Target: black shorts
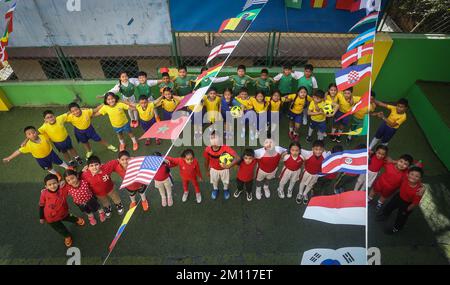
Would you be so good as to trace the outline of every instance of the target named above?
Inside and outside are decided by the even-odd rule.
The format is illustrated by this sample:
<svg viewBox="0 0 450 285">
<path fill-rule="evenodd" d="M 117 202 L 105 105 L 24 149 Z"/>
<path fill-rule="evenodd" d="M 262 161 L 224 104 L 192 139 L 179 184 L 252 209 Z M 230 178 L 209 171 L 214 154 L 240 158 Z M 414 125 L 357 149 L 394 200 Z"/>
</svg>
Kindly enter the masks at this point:
<svg viewBox="0 0 450 285">
<path fill-rule="evenodd" d="M 245 191 L 248 193 L 250 193 L 252 192 L 253 184 L 253 180 L 246 182 L 244 182 L 238 179 L 236 179 L 237 188 L 239 191 L 243 191 L 245 187 Z"/>
<path fill-rule="evenodd" d="M 78 205 L 79 209 L 83 212 L 88 214 L 93 213 L 99 210 L 100 206 L 95 196 L 94 195 L 91 199 L 84 204 Z"/>
<path fill-rule="evenodd" d="M 142 185 L 142 187 L 137 190 L 135 190 L 133 191 L 126 188 L 126 189 L 128 192 L 130 196 L 135 196 L 137 192 L 138 193 L 143 194 L 146 190 L 147 189 L 147 185 Z"/>
</svg>

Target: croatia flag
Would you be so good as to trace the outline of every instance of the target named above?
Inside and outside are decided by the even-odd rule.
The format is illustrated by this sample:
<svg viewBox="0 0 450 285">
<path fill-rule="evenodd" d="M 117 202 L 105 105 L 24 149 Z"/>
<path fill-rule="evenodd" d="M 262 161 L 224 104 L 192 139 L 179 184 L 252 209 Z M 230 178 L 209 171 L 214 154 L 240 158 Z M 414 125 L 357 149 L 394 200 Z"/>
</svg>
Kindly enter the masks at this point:
<svg viewBox="0 0 450 285">
<path fill-rule="evenodd" d="M 343 172 L 355 174 L 365 174 L 367 167 L 367 149 L 360 149 L 356 150 L 348 150 L 341 152 L 337 152 L 332 154 L 323 160 L 322 165 L 322 173 L 326 174 L 331 173 L 339 172 Z"/>
<path fill-rule="evenodd" d="M 349 51 L 342 56 L 341 59 L 342 68 L 346 68 L 364 56 L 368 55 L 373 54 L 374 49 L 374 45 L 373 43 L 369 43 L 362 46 L 360 46 Z"/>
<path fill-rule="evenodd" d="M 364 78 L 370 76 L 372 69 L 370 64 L 364 64 L 360 65 L 352 66 L 348 68 L 340 70 L 335 74 L 336 80 L 336 84 L 339 91 L 345 90 L 355 85 L 359 82 Z"/>
<path fill-rule="evenodd" d="M 366 191 L 348 191 L 340 194 L 325 196 L 318 196 L 311 198 L 305 211 L 303 218 L 310 219 L 332 224 L 359 225 L 366 225 Z"/>
</svg>

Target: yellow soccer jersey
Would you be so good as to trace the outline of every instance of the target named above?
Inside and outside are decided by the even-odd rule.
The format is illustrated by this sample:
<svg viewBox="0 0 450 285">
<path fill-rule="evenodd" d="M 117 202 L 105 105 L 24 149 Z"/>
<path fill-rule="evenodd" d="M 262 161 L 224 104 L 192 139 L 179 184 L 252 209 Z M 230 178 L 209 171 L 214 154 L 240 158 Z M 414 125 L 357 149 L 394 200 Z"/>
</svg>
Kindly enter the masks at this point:
<svg viewBox="0 0 450 285">
<path fill-rule="evenodd" d="M 86 130 L 91 124 L 91 120 L 93 113 L 93 109 L 83 109 L 81 110 L 81 114 L 79 117 L 75 116 L 72 114 L 68 114 L 67 119 L 66 121 L 70 123 L 76 128 L 80 130 Z"/>
<path fill-rule="evenodd" d="M 407 117 L 406 112 L 402 114 L 398 114 L 395 106 L 391 105 L 387 105 L 387 107 L 390 111 L 390 113 L 387 119 L 389 122 L 398 124 L 399 125 L 393 128 L 398 129 L 402 123 L 403 124 L 406 121 Z"/>
<path fill-rule="evenodd" d="M 35 158 L 44 158 L 48 156 L 51 152 L 52 150 L 52 146 L 48 138 L 44 135 L 38 135 L 41 142 L 37 143 L 36 143 L 30 140 L 29 139 L 25 145 L 19 149 L 19 151 L 24 154 L 29 153 Z"/>
<path fill-rule="evenodd" d="M 146 121 L 147 122 L 153 119 L 154 117 L 154 103 L 152 102 L 148 102 L 147 108 L 144 110 L 142 106 L 140 104 L 136 105 L 136 110 L 138 111 L 139 117 L 142 121 Z"/>
<path fill-rule="evenodd" d="M 105 105 L 100 108 L 99 113 L 103 115 L 108 115 L 110 120 L 111 125 L 115 128 L 120 128 L 124 126 L 128 121 L 125 111 L 129 109 L 129 106 L 121 102 L 119 102 L 114 106 L 112 107 L 108 105 Z"/>
<path fill-rule="evenodd" d="M 52 142 L 62 142 L 67 138 L 68 134 L 68 133 L 64 125 L 67 119 L 68 114 L 63 114 L 61 115 L 56 117 L 56 122 L 53 124 L 45 123 L 37 130 L 42 134 L 44 134 L 48 136 Z"/>
</svg>

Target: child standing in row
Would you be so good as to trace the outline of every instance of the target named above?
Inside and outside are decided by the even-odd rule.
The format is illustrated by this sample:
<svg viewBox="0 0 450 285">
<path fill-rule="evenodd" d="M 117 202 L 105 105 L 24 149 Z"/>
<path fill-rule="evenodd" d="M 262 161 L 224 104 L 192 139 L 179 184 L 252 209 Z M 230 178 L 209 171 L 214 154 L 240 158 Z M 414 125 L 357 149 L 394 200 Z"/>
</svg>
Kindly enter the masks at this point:
<svg viewBox="0 0 450 285">
<path fill-rule="evenodd" d="M 179 96 L 185 96 L 190 93 L 191 93 L 193 89 L 192 84 L 195 80 L 196 76 L 188 75 L 186 66 L 180 66 L 178 69 L 178 75 L 173 82 L 174 82 L 175 93 Z"/>
<path fill-rule="evenodd" d="M 367 189 L 371 188 L 381 168 L 383 168 L 387 161 L 388 147 L 383 145 L 379 145 L 373 154 L 369 149 L 369 161 L 367 174 L 362 174 L 361 173 L 355 186 L 355 190 L 364 190 L 366 186 L 366 175 L 367 175 L 367 185 L 368 185 Z"/>
<path fill-rule="evenodd" d="M 253 149 L 245 149 L 241 159 L 238 164 L 239 166 L 236 179 L 236 183 L 237 189 L 233 196 L 237 199 L 245 189 L 247 195 L 246 196 L 248 202 L 252 201 L 252 192 L 254 176 L 255 168 L 257 164 L 257 160 L 255 158 L 255 153 Z"/>
<path fill-rule="evenodd" d="M 241 105 L 233 96 L 232 91 L 230 88 L 226 88 L 223 93 L 221 100 L 220 106 L 221 110 L 221 115 L 223 119 L 224 123 L 224 127 L 225 139 L 229 139 L 233 138 L 234 122 L 233 118 L 230 113 L 232 107 L 237 106 L 241 106 Z M 229 124 L 227 121 L 227 117 L 231 120 L 233 120 L 233 124 Z"/>
<path fill-rule="evenodd" d="M 343 132 L 345 128 L 350 126 L 350 121 L 353 116 L 347 116 L 344 118 L 337 121 L 336 120 L 351 110 L 354 105 L 360 100 L 360 97 L 356 97 L 352 95 L 353 90 L 352 86 L 341 93 L 337 93 L 337 100 L 339 105 L 339 109 L 337 111 L 334 116 L 335 118 L 334 124 L 337 126 L 337 135 L 331 138 L 334 142 L 341 143 L 341 136 L 342 135 L 338 134 Z M 336 127 L 332 127 L 332 133 L 336 133 Z M 351 140 L 346 141 L 349 143 Z"/>
<path fill-rule="evenodd" d="M 326 103 L 325 98 L 325 93 L 321 90 L 317 90 L 313 96 L 307 112 L 311 119 L 308 131 L 308 136 L 306 137 L 306 141 L 311 142 L 312 140 L 312 134 L 315 128 L 317 130 L 317 134 L 318 140 L 323 140 L 326 135 L 326 119 L 327 117 L 324 112 L 323 108 Z M 333 108 L 337 107 L 333 104 Z"/>
<path fill-rule="evenodd" d="M 118 83 L 111 89 L 107 92 L 110 93 L 116 94 L 118 93 L 122 94 L 122 100 L 126 102 L 134 103 L 136 102 L 135 93 L 135 85 L 129 81 L 128 73 L 124 72 L 120 72 L 119 77 Z M 136 128 L 138 125 L 138 120 L 137 111 L 135 110 L 127 109 L 128 111 L 129 116 L 131 120 L 131 127 Z"/>
<path fill-rule="evenodd" d="M 307 102 L 309 98 L 306 87 L 300 87 L 295 94 L 286 95 L 284 98 L 286 102 L 290 102 L 289 107 L 288 115 L 289 121 L 289 139 L 298 141 L 299 137 L 299 130 L 301 125 L 302 119 L 302 113 Z"/>
<path fill-rule="evenodd" d="M 173 202 L 172 189 L 173 185 L 172 178 L 170 172 L 170 168 L 175 166 L 168 161 L 164 161 L 161 165 L 154 177 L 155 184 L 155 188 L 157 188 L 160 194 L 161 198 L 162 207 L 170 206 L 169 207 L 173 206 Z M 154 152 L 154 156 L 162 156 L 162 154 L 158 152 Z"/>
<path fill-rule="evenodd" d="M 274 81 L 273 79 L 269 77 L 269 73 L 267 69 L 265 69 L 265 68 L 261 70 L 261 74 L 259 78 L 255 79 L 255 82 L 256 92 L 263 92 L 265 96 L 269 96 L 272 93 Z"/>
<path fill-rule="evenodd" d="M 280 182 L 279 181 L 278 194 L 279 198 L 284 199 L 285 195 L 284 186 L 289 182 L 287 193 L 287 198 L 291 198 L 293 190 L 295 184 L 299 179 L 301 173 L 301 169 L 303 164 L 303 160 L 300 154 L 301 148 L 300 144 L 297 142 L 292 142 L 289 147 L 289 152 L 283 156 L 284 166 L 279 176 Z"/>
</svg>

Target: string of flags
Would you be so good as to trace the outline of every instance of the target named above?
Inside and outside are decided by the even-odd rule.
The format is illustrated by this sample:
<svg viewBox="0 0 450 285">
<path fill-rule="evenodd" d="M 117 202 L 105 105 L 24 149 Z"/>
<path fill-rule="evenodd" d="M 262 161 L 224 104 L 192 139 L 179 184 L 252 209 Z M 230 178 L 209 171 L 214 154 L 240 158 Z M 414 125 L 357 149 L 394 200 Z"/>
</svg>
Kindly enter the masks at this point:
<svg viewBox="0 0 450 285">
<path fill-rule="evenodd" d="M 3 35 L 0 39 L 0 62 L 3 62 L 8 60 L 8 54 L 6 50 L 6 48 L 9 42 L 9 36 L 13 31 L 13 17 L 16 6 L 15 2 L 11 7 L 12 8 L 9 8 L 4 17 L 6 22 L 5 29 Z"/>
</svg>

